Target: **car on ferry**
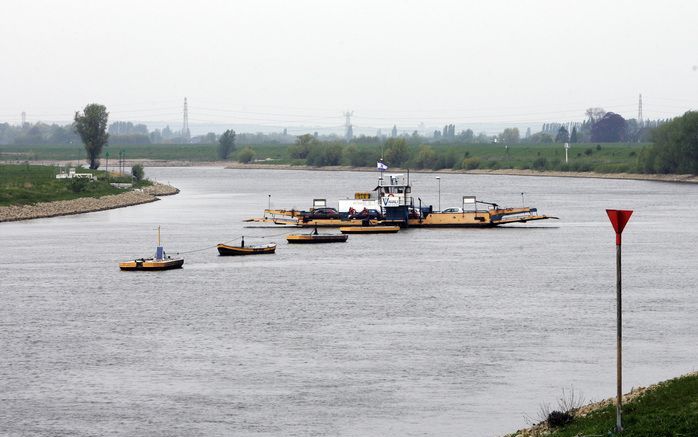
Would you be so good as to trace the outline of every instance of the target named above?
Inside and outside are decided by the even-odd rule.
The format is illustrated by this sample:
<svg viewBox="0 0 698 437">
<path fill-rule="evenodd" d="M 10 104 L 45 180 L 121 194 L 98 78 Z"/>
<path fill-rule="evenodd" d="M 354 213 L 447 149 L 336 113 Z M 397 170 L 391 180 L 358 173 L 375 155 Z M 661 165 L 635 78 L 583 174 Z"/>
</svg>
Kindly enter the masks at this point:
<svg viewBox="0 0 698 437">
<path fill-rule="evenodd" d="M 450 207 L 452 208 L 448 208 L 441 211 L 441 213 L 463 213 L 464 211 L 462 208 L 458 207 Z"/>
<path fill-rule="evenodd" d="M 311 220 L 322 219 L 340 219 L 340 215 L 338 211 L 334 208 L 327 207 L 323 207 L 314 209 L 304 217 Z"/>
</svg>

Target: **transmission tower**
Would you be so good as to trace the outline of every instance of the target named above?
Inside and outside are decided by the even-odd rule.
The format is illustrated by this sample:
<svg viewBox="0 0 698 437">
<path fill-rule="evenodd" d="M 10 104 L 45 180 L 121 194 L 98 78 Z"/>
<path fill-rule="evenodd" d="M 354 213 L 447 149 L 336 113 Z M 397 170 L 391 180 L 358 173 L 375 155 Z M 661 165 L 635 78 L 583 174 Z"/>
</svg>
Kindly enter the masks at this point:
<svg viewBox="0 0 698 437">
<path fill-rule="evenodd" d="M 26 112 L 23 111 L 21 114 L 21 126 L 24 126 L 26 122 Z"/>
<path fill-rule="evenodd" d="M 345 138 L 347 142 L 351 141 L 353 137 L 353 128 L 351 122 L 351 116 L 353 115 L 354 111 L 347 111 L 343 114 L 345 117 Z"/>
<path fill-rule="evenodd" d="M 188 122 L 188 108 L 187 99 L 185 96 L 184 100 L 183 113 L 183 122 L 181 134 L 182 138 L 184 142 L 188 142 L 190 139 L 190 132 Z"/>
<path fill-rule="evenodd" d="M 639 94 L 638 114 L 638 124 L 641 128 L 643 125 L 643 119 L 642 100 L 642 94 Z"/>
</svg>

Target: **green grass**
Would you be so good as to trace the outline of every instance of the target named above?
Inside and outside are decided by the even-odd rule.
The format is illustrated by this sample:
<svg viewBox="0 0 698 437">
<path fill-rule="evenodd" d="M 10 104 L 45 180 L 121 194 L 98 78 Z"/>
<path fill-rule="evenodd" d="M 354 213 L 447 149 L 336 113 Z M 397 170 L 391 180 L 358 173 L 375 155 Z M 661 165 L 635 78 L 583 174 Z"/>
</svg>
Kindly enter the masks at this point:
<svg viewBox="0 0 698 437">
<path fill-rule="evenodd" d="M 655 389 L 648 391 L 623 407 L 623 413 L 622 422 L 624 431 L 618 435 L 625 437 L 661 437 L 698 436 L 698 374 L 692 374 L 667 381 L 661 384 Z M 599 435 L 606 436 L 615 428 L 615 407 L 612 405 L 581 418 L 574 419 L 572 423 L 551 433 L 550 436 L 561 437 L 569 437 L 583 435 Z"/>
<path fill-rule="evenodd" d="M 521 144 L 509 146 L 507 150 L 502 144 L 430 144 L 435 156 L 433 164 L 419 165 L 417 158 L 419 145 L 409 145 L 410 159 L 402 166 L 414 169 L 522 169 L 568 171 L 592 171 L 609 173 L 638 171 L 638 156 L 645 144 L 625 143 L 595 144 L 572 144 L 569 153 L 569 163 L 565 164 L 565 151 L 561 144 Z M 148 145 L 111 146 L 103 150 L 110 152 L 110 168 L 115 164 L 120 150 L 124 150 L 128 159 L 177 160 L 200 162 L 217 160 L 217 144 L 154 144 Z M 39 146 L 0 146 L 0 160 L 73 160 L 84 163 L 85 152 L 82 145 L 64 146 L 43 145 Z M 270 164 L 305 165 L 305 159 L 291 159 L 288 152 L 289 146 L 277 144 L 251 145 L 257 160 L 271 159 Z M 375 161 L 380 155 L 380 145 L 358 144 L 357 149 L 364 152 L 363 166 L 374 167 Z M 345 153 L 341 164 L 350 165 L 350 157 Z M 237 144 L 237 151 L 243 149 L 247 144 Z M 106 164 L 103 152 L 102 167 Z"/>
<path fill-rule="evenodd" d="M 113 187 L 107 182 L 105 171 L 94 171 L 80 168 L 78 172 L 90 172 L 96 175 L 98 180 L 94 181 L 74 182 L 77 180 L 63 179 L 55 179 L 57 168 L 52 166 L 46 166 L 23 164 L 14 165 L 0 164 L 0 206 L 33 204 L 39 202 L 62 200 L 68 200 L 83 197 L 99 197 L 123 192 L 124 191 Z M 130 175 L 121 177 L 110 177 L 109 182 L 131 182 Z M 149 185 L 150 181 L 144 181 L 137 186 Z"/>
</svg>

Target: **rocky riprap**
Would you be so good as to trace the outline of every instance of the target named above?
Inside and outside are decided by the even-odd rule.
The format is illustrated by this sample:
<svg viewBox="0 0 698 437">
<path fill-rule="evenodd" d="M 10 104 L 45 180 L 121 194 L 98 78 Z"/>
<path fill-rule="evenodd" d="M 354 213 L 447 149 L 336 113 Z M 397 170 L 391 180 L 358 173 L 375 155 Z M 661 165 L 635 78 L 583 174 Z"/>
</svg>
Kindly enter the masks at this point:
<svg viewBox="0 0 698 437">
<path fill-rule="evenodd" d="M 61 201 L 45 202 L 29 205 L 0 207 L 0 222 L 25 220 L 76 214 L 99 211 L 118 208 L 152 202 L 159 200 L 157 196 L 173 195 L 179 192 L 177 188 L 167 185 L 158 183 L 153 184 L 141 190 L 130 191 L 119 194 L 93 198 L 88 197 Z"/>
</svg>

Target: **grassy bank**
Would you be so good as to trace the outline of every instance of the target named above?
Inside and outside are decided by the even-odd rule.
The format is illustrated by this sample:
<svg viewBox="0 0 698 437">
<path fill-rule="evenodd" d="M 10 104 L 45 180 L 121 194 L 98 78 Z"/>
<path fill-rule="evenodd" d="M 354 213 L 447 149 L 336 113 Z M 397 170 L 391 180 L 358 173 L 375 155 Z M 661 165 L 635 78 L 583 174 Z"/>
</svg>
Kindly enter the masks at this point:
<svg viewBox="0 0 698 437">
<path fill-rule="evenodd" d="M 456 144 L 406 145 L 405 159 L 400 166 L 404 168 L 437 170 L 444 169 L 464 170 L 483 169 L 530 169 L 542 171 L 573 171 L 607 173 L 634 172 L 638 171 L 638 156 L 645 144 L 614 143 L 610 144 L 573 144 L 568 152 L 569 162 L 565 164 L 565 150 L 561 144 L 520 144 L 507 147 L 497 144 Z M 357 167 L 374 167 L 381 153 L 380 144 L 351 144 L 316 144 L 306 158 L 298 158 L 293 151 L 294 146 L 276 144 L 254 145 L 250 146 L 254 154 L 254 161 L 272 164 L 321 166 L 326 165 L 343 165 Z M 110 166 L 115 165 L 119 151 L 123 150 L 127 159 L 209 162 L 217 160 L 217 145 L 207 144 L 154 144 L 148 145 L 110 146 Z M 0 146 L 0 160 L 56 160 L 80 162 L 84 160 L 84 151 L 81 145 L 71 146 Z M 238 143 L 238 151 L 233 154 L 232 159 L 237 159 L 237 154 L 247 145 Z M 106 164 L 103 156 L 102 165 Z"/>
<path fill-rule="evenodd" d="M 87 179 L 56 179 L 57 167 L 23 164 L 16 165 L 0 164 L 0 206 L 15 205 L 22 205 L 61 200 L 67 200 L 85 197 L 100 197 L 124 192 L 124 190 L 113 187 L 109 182 L 131 182 L 131 176 L 117 177 L 111 176 L 108 181 L 105 171 L 92 171 L 80 168 L 78 172 L 84 173 L 91 172 L 98 180 L 91 181 Z M 149 185 L 149 182 L 145 181 L 139 185 Z"/>
<path fill-rule="evenodd" d="M 637 396 L 628 395 L 632 398 L 623 407 L 623 433 L 614 434 L 615 420 L 615 407 L 612 400 L 602 402 L 592 408 L 582 407 L 569 424 L 549 430 L 544 426 L 517 433 L 511 436 L 535 436 L 542 435 L 558 437 L 619 435 L 624 437 L 679 436 L 698 436 L 698 372 L 687 375 L 657 384 L 639 392 Z"/>
</svg>

